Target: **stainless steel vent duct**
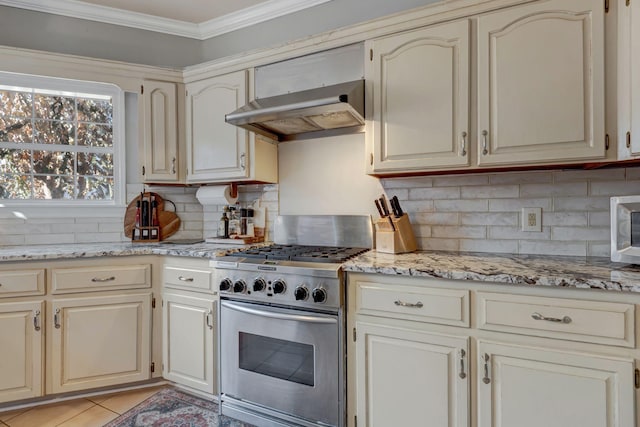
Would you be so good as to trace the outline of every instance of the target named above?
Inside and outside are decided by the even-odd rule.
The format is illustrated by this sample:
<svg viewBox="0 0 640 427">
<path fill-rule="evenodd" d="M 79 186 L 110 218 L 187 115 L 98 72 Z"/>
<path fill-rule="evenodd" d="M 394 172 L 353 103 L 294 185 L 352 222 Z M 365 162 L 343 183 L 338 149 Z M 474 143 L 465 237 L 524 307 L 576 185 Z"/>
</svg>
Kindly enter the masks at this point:
<svg viewBox="0 0 640 427">
<path fill-rule="evenodd" d="M 350 82 L 338 84 L 255 100 L 235 111 L 225 116 L 226 122 L 266 136 L 279 141 L 284 141 L 362 132 L 364 128 L 364 80 L 358 80 Z"/>
</svg>

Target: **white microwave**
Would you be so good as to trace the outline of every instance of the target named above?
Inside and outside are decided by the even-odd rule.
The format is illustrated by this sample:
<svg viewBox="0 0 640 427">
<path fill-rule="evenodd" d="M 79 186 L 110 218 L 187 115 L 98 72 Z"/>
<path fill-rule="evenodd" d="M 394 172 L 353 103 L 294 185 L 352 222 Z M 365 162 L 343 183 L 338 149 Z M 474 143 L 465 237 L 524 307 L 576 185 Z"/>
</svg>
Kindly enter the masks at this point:
<svg viewBox="0 0 640 427">
<path fill-rule="evenodd" d="M 610 202 L 611 230 L 611 261 L 640 264 L 640 196 L 624 196 L 622 197 L 612 197 Z"/>
</svg>

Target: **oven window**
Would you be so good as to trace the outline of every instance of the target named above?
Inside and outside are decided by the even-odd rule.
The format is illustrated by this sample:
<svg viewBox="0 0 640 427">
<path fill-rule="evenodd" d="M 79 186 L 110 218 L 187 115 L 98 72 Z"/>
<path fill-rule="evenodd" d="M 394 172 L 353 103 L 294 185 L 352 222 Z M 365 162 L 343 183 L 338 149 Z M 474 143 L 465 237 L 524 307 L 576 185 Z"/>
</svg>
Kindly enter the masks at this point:
<svg viewBox="0 0 640 427">
<path fill-rule="evenodd" d="M 239 367 L 245 370 L 309 386 L 314 386 L 314 349 L 312 345 L 305 344 L 272 338 L 248 333 L 239 332 Z"/>
<path fill-rule="evenodd" d="M 636 247 L 640 246 L 640 212 L 631 212 L 630 217 L 631 215 L 631 246 Z"/>
</svg>

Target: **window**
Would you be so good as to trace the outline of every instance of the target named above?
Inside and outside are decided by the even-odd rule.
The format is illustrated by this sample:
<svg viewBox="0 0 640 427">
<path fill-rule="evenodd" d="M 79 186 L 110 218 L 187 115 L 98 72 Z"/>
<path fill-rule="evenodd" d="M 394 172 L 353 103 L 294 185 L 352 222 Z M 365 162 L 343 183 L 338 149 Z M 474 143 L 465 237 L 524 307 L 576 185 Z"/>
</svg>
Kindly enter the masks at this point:
<svg viewBox="0 0 640 427">
<path fill-rule="evenodd" d="M 54 200 L 66 202 L 90 201 L 114 203 L 120 197 L 121 165 L 120 153 L 124 152 L 120 136 L 121 124 L 122 97 L 120 90 L 112 85 L 0 73 L 0 200 L 33 201 Z"/>
</svg>

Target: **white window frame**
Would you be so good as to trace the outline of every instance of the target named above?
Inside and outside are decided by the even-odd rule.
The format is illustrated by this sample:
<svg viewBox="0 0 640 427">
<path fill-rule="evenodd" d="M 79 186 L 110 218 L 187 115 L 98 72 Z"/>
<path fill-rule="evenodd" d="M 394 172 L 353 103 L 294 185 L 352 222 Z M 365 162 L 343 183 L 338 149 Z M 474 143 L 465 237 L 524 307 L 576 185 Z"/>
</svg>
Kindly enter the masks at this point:
<svg viewBox="0 0 640 427">
<path fill-rule="evenodd" d="M 4 72 L 0 71 L 0 85 L 66 92 L 111 96 L 112 100 L 113 111 L 112 120 L 113 144 L 113 160 L 114 196 L 112 200 L 56 199 L 36 199 L 24 200 L 4 199 L 0 200 L 0 206 L 13 207 L 68 207 L 72 206 L 93 207 L 124 206 L 126 197 L 125 120 L 125 110 L 124 91 L 114 84 L 40 76 Z"/>
</svg>

